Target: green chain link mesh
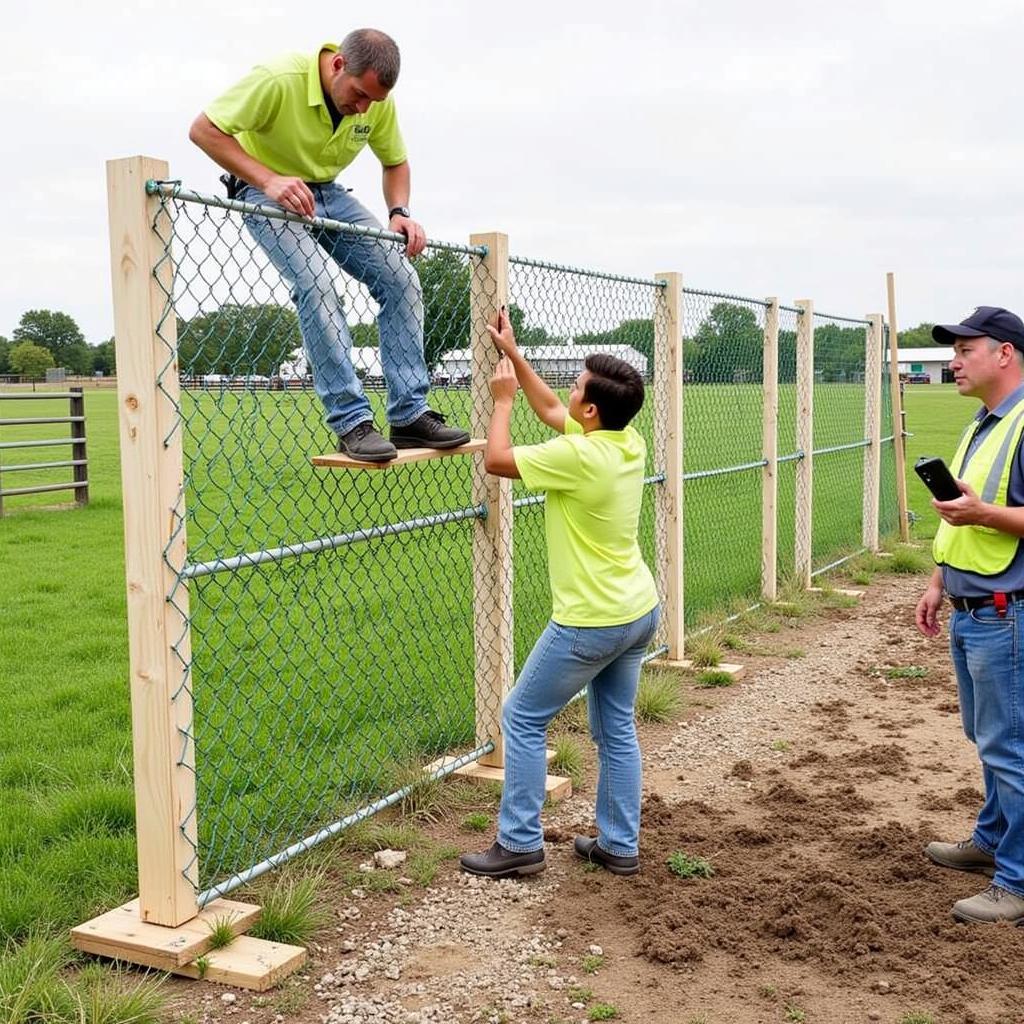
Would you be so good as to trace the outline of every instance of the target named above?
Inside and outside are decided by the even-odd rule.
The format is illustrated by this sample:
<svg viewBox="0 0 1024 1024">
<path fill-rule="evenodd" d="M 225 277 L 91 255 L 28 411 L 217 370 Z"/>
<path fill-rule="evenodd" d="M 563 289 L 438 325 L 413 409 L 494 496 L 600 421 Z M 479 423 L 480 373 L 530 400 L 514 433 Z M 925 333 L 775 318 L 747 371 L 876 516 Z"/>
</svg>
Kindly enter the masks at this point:
<svg viewBox="0 0 1024 1024">
<path fill-rule="evenodd" d="M 471 381 L 471 294 L 496 295 L 481 249 L 433 242 L 412 268 L 400 239 L 388 234 L 267 214 L 166 184 L 149 186 L 160 199 L 153 225 L 165 248 L 156 276 L 174 267 L 158 332 L 168 351 L 156 384 L 174 408 L 184 450 L 185 483 L 175 511 L 175 531 L 187 530 L 187 565 L 171 565 L 178 580 L 168 599 L 182 620 L 174 644 L 195 713 L 181 738 L 183 762 L 194 744 L 198 804 L 187 810 L 181 828 L 197 821 L 200 885 L 226 892 L 259 866 L 407 786 L 433 757 L 454 751 L 471 760 L 490 748 L 476 746 L 474 677 L 477 663 L 498 656 L 499 625 L 474 648 L 473 526 L 486 514 L 471 457 L 437 459 L 386 472 L 317 469 L 309 457 L 334 450 L 334 441 L 302 352 L 299 316 L 344 324 L 377 427 L 385 428 L 387 416 L 379 323 L 423 316 L 431 407 L 453 424 L 469 428 L 473 402 L 487 381 Z M 689 620 L 735 596 L 757 597 L 760 565 L 763 301 L 687 290 L 683 300 L 686 509 L 686 607 Z M 648 441 L 648 477 L 640 530 L 644 555 L 663 581 L 655 506 L 663 472 L 655 453 L 654 422 L 668 413 L 655 373 L 655 339 L 667 330 L 663 285 L 655 280 L 604 274 L 514 257 L 509 260 L 509 312 L 520 343 L 563 397 L 589 347 L 626 357 L 645 373 L 649 397 L 636 425 Z M 830 332 L 837 318 L 817 317 L 819 362 L 815 401 L 815 447 L 863 440 L 863 331 L 857 357 Z M 514 667 L 520 666 L 549 615 L 542 498 L 513 487 Z M 815 562 L 859 547 L 861 447 L 850 454 L 824 455 L 815 468 L 816 496 L 827 489 L 825 522 L 815 518 Z M 792 566 L 796 309 L 780 311 L 779 569 Z M 512 424 L 515 444 L 538 442 L 550 434 L 519 401 Z M 255 237 L 270 228 L 301 278 L 285 281 Z M 895 493 L 888 450 L 881 524 L 893 528 Z M 352 251 L 377 261 L 362 285 L 353 277 Z M 180 391 L 166 387 L 177 357 Z"/>
</svg>

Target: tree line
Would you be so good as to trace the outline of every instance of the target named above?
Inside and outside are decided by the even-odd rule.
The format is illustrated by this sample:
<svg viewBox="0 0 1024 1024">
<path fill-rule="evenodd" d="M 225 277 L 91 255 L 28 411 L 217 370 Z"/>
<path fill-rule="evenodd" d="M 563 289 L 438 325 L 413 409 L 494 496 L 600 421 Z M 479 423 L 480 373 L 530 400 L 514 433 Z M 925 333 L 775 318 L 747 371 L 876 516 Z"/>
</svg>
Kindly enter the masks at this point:
<svg viewBox="0 0 1024 1024">
<path fill-rule="evenodd" d="M 271 377 L 301 344 L 298 318 L 292 306 L 269 304 L 229 304 L 176 321 L 180 372 L 189 375 L 255 375 Z M 88 345 L 74 320 L 67 313 L 33 309 L 23 315 L 10 340 L 0 337 L 0 372 L 40 378 L 49 366 L 63 366 L 71 374 L 115 373 L 114 338 L 95 346 Z M 684 361 L 687 379 L 693 382 L 738 382 L 762 379 L 763 334 L 754 309 L 723 299 L 712 306 L 693 336 L 684 339 Z M 440 249 L 416 260 L 423 293 L 425 319 L 424 352 L 428 367 L 437 367 L 446 352 L 468 346 L 470 337 L 470 269 L 464 258 L 457 254 Z M 651 318 L 624 319 L 609 330 L 582 332 L 570 337 L 551 333 L 514 302 L 508 312 L 522 347 L 572 344 L 602 346 L 627 344 L 647 357 L 649 369 L 653 370 L 654 324 Z M 820 379 L 836 381 L 853 380 L 863 373 L 865 334 L 863 326 L 822 324 L 815 329 L 815 365 Z M 779 379 L 785 383 L 796 379 L 796 332 L 779 330 Z M 900 347 L 930 347 L 936 344 L 931 338 L 931 324 L 921 324 L 899 334 Z M 350 327 L 354 345 L 376 347 L 379 341 L 376 323 L 358 323 Z"/>
</svg>

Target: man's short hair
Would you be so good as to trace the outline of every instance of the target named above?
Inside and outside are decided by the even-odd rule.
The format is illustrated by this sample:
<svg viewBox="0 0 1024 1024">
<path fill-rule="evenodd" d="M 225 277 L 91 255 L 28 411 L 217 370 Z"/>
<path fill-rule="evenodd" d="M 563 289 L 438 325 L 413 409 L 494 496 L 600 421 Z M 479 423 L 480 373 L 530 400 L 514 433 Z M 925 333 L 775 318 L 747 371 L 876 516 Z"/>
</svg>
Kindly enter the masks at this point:
<svg viewBox="0 0 1024 1024">
<path fill-rule="evenodd" d="M 639 411 L 643 404 L 645 393 L 644 382 L 640 373 L 629 363 L 608 353 L 594 353 L 586 357 L 585 366 L 590 373 L 584 389 L 583 401 L 596 405 L 603 429 L 623 430 Z"/>
<path fill-rule="evenodd" d="M 375 29 L 364 28 L 352 31 L 346 35 L 340 46 L 340 52 L 345 59 L 345 70 L 347 74 L 357 77 L 369 70 L 375 71 L 379 84 L 385 89 L 392 90 L 398 77 L 400 69 L 400 51 L 394 40 L 385 33 Z"/>
</svg>

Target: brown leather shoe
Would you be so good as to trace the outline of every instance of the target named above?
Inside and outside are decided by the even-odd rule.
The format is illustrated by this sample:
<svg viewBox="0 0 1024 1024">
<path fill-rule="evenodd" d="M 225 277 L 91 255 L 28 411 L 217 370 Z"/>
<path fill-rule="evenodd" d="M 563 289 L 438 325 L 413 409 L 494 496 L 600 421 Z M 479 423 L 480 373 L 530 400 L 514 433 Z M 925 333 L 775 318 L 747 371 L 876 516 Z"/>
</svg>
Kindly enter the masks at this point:
<svg viewBox="0 0 1024 1024">
<path fill-rule="evenodd" d="M 598 846 L 598 842 L 596 838 L 581 836 L 576 836 L 574 840 L 574 852 L 582 859 L 601 866 L 612 873 L 619 875 L 631 875 L 639 872 L 639 856 L 621 856 L 608 853 Z"/>
<path fill-rule="evenodd" d="M 934 842 L 928 844 L 924 852 L 933 862 L 951 869 L 984 874 L 991 878 L 995 872 L 995 860 L 993 856 L 983 851 L 974 844 L 973 838 L 956 843 Z"/>
<path fill-rule="evenodd" d="M 958 901 L 954 904 L 951 912 L 954 919 L 963 923 L 985 923 L 1008 922 L 1019 926 L 1024 924 L 1024 898 L 997 885 L 991 885 L 985 891 L 975 896 Z"/>
<path fill-rule="evenodd" d="M 517 853 L 506 849 L 496 841 L 488 850 L 478 853 L 463 854 L 460 858 L 460 864 L 463 871 L 475 875 L 494 878 L 505 878 L 529 875 L 543 871 L 546 866 L 544 849 L 522 853 Z"/>
</svg>

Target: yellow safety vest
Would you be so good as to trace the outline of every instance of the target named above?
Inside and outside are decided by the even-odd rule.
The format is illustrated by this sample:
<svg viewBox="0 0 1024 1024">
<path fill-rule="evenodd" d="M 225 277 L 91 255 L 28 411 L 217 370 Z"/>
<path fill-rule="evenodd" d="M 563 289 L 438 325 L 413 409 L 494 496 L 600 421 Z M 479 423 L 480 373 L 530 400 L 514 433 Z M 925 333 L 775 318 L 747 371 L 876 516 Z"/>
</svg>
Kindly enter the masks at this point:
<svg viewBox="0 0 1024 1024">
<path fill-rule="evenodd" d="M 1011 468 L 1024 428 L 1024 398 L 990 429 L 973 454 L 965 470 L 964 462 L 978 423 L 972 422 L 963 434 L 953 462 L 952 474 L 965 481 L 987 503 L 1006 506 Z M 936 563 L 986 576 L 995 576 L 1005 571 L 1013 560 L 1020 538 L 993 528 L 974 525 L 953 526 L 941 520 L 933 544 L 933 556 Z"/>
</svg>

